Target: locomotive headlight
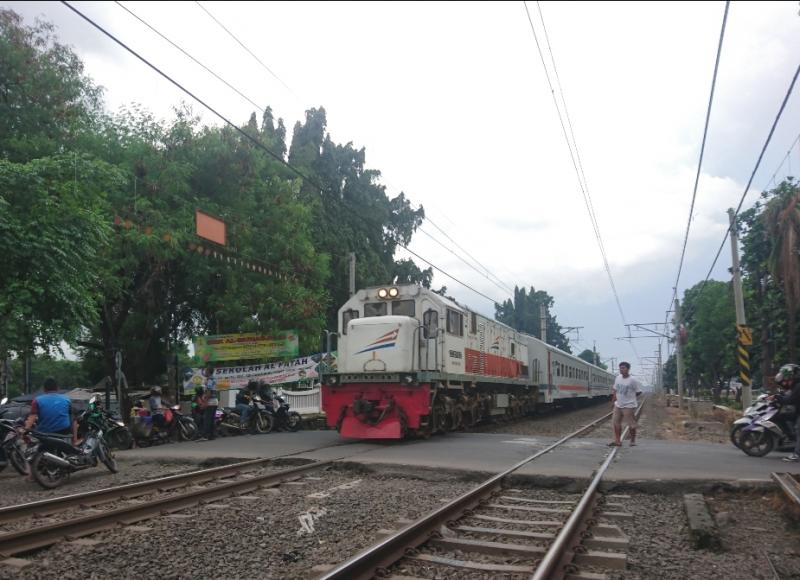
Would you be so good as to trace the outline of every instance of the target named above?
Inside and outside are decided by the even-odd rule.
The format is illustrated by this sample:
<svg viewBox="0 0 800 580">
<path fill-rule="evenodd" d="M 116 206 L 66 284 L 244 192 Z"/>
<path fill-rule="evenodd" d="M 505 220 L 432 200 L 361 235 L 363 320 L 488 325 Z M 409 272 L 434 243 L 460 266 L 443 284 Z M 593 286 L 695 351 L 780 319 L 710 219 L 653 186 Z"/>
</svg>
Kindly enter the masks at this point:
<svg viewBox="0 0 800 580">
<path fill-rule="evenodd" d="M 399 292 L 398 288 L 394 287 L 393 287 L 388 290 L 388 293 L 389 297 L 394 298 L 398 296 Z"/>
<path fill-rule="evenodd" d="M 389 291 L 385 288 L 380 288 L 377 293 L 379 298 L 384 299 L 388 297 Z"/>
</svg>

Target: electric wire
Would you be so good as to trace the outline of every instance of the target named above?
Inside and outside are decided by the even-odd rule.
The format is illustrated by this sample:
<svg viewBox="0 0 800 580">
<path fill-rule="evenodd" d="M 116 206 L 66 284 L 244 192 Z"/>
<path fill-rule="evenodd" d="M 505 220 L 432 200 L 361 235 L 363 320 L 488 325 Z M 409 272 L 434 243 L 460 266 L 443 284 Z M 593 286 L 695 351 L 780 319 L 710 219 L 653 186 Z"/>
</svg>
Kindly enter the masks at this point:
<svg viewBox="0 0 800 580">
<path fill-rule="evenodd" d="M 226 27 L 206 8 L 197 0 L 194 2 L 230 36 L 249 54 L 268 72 L 286 88 L 296 99 L 301 100 L 296 93 L 275 73 L 257 56 Z"/>
<path fill-rule="evenodd" d="M 121 8 L 179 51 L 192 61 L 236 93 L 260 111 L 264 111 L 264 107 L 258 104 L 208 67 L 163 34 L 138 15 L 122 4 L 119 0 L 115 0 L 115 3 Z"/>
<path fill-rule="evenodd" d="M 764 155 L 770 143 L 777 125 L 781 118 L 787 103 L 792 93 L 798 77 L 800 74 L 800 65 L 798 65 L 788 89 L 768 134 L 747 184 L 734 213 L 731 222 L 726 230 L 719 248 L 705 278 L 702 283 L 697 295 L 698 296 L 702 293 L 706 285 L 721 254 L 732 228 L 736 223 L 736 219 L 739 213 L 757 172 L 759 168 Z M 689 313 L 694 312 L 690 310 L 684 318 L 689 319 Z"/>
<path fill-rule="evenodd" d="M 186 88 L 100 25 L 72 5 L 66 0 L 60 0 L 64 5 L 97 29 L 175 86 L 195 100 L 248 140 L 286 167 L 299 177 L 303 179 L 321 191 L 325 191 L 325 188 L 268 148 L 260 141 L 243 130 L 199 97 Z M 404 244 L 398 240 L 394 240 L 397 245 L 451 279 L 480 296 L 494 303 L 502 303 L 475 289 L 411 250 Z"/>
</svg>

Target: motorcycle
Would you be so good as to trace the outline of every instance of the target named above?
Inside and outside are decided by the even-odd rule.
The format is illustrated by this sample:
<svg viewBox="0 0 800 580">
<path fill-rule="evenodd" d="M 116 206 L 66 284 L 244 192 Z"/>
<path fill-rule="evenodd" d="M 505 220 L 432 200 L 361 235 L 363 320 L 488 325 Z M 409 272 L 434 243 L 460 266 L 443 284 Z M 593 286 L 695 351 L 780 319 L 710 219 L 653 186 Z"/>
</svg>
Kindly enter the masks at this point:
<svg viewBox="0 0 800 580">
<path fill-rule="evenodd" d="M 102 430 L 97 430 L 88 420 L 88 409 L 78 417 L 79 427 L 85 429 L 86 437 L 80 445 L 74 446 L 65 440 L 71 436 L 63 436 L 35 431 L 31 431 L 30 468 L 33 477 L 44 489 L 52 489 L 61 485 L 74 472 L 97 466 L 99 459 L 111 473 L 117 473 L 118 469 L 116 458 L 105 440 Z"/>
<path fill-rule="evenodd" d="M 767 410 L 760 417 L 754 417 L 752 423 L 744 427 L 739 438 L 739 446 L 746 455 L 757 457 L 763 457 L 775 449 L 782 450 L 789 450 L 794 448 L 795 438 L 791 418 L 793 414 L 784 411 L 779 403 L 771 402 Z"/>
<path fill-rule="evenodd" d="M 290 404 L 285 401 L 281 396 L 275 395 L 272 400 L 268 401 L 266 405 L 267 409 L 274 416 L 274 428 L 277 430 L 286 430 L 294 432 L 301 428 L 302 424 L 302 418 L 300 414 L 294 411 L 290 411 Z"/>
<path fill-rule="evenodd" d="M 735 421 L 731 427 L 730 436 L 731 442 L 738 448 L 740 448 L 740 441 L 742 430 L 753 422 L 755 418 L 761 417 L 769 408 L 768 394 L 761 394 L 753 404 L 745 410 L 743 416 Z"/>
<path fill-rule="evenodd" d="M 128 449 L 132 447 L 133 443 L 133 438 L 130 432 L 123 422 L 101 406 L 99 402 L 93 403 L 90 402 L 88 406 L 88 421 L 95 430 L 102 430 L 109 446 L 113 449 Z M 79 436 L 83 437 L 85 434 L 79 431 Z"/>
<path fill-rule="evenodd" d="M 221 421 L 219 425 L 221 434 L 244 433 L 246 432 L 263 434 L 268 433 L 272 430 L 274 422 L 273 415 L 264 403 L 259 395 L 254 395 L 249 403 L 250 408 L 250 412 L 247 423 L 242 426 L 239 411 L 235 408 L 223 409 L 222 414 Z"/>
<path fill-rule="evenodd" d="M 20 418 L 16 420 L 4 419 L 0 419 L 0 472 L 4 469 L 9 462 L 20 475 L 26 475 L 27 473 L 25 454 L 25 445 L 17 430 L 24 424 L 24 420 Z"/>
<path fill-rule="evenodd" d="M 181 441 L 189 441 L 195 439 L 198 434 L 198 428 L 193 418 L 182 414 L 179 404 L 165 409 L 165 427 L 157 428 L 152 422 L 152 417 L 146 409 L 140 408 L 133 426 L 132 433 L 136 445 L 140 447 L 148 447 L 153 444 L 164 443 L 176 438 Z"/>
</svg>

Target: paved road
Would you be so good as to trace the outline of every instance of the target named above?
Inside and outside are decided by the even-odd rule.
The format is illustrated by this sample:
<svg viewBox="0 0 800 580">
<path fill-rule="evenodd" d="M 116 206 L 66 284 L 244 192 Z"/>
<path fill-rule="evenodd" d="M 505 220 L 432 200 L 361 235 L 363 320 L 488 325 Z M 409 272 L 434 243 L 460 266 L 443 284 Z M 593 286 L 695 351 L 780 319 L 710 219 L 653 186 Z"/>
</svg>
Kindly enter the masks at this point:
<svg viewBox="0 0 800 580">
<path fill-rule="evenodd" d="M 342 440 L 334 431 L 301 431 L 296 433 L 284 433 L 224 438 L 208 441 L 167 445 L 121 452 L 119 457 L 158 460 L 198 460 L 224 458 L 239 458 L 276 457 L 288 455 L 311 459 L 340 459 L 367 464 L 403 465 L 464 471 L 496 472 L 506 468 L 554 442 L 556 437 L 524 437 L 500 434 L 459 433 L 412 441 L 370 443 Z M 787 463 L 780 460 L 785 454 L 774 453 L 764 458 L 750 458 L 732 446 L 706 443 L 650 440 L 644 439 L 635 448 L 623 447 L 607 475 L 609 481 L 661 480 L 666 481 L 730 482 L 740 480 L 768 480 L 772 471 L 785 471 L 800 474 L 800 463 Z M 605 457 L 607 439 L 586 438 L 573 440 L 522 469 L 521 474 L 585 478 Z"/>
</svg>

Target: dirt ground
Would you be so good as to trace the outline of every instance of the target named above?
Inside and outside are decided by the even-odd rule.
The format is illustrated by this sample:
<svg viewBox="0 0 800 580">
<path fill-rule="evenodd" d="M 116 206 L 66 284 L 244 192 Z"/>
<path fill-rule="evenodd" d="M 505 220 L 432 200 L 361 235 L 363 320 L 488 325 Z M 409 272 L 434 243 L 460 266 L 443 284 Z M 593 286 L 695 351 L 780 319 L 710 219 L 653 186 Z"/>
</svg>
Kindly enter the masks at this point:
<svg viewBox="0 0 800 580">
<path fill-rule="evenodd" d="M 647 435 L 652 438 L 666 440 L 698 441 L 725 444 L 729 444 L 729 432 L 733 421 L 741 416 L 741 412 L 732 410 L 728 411 L 715 409 L 713 404 L 709 402 L 687 402 L 684 409 L 678 409 L 676 399 L 672 396 L 667 407 L 667 398 L 663 395 L 651 396 L 643 411 L 647 415 L 649 427 Z"/>
</svg>

